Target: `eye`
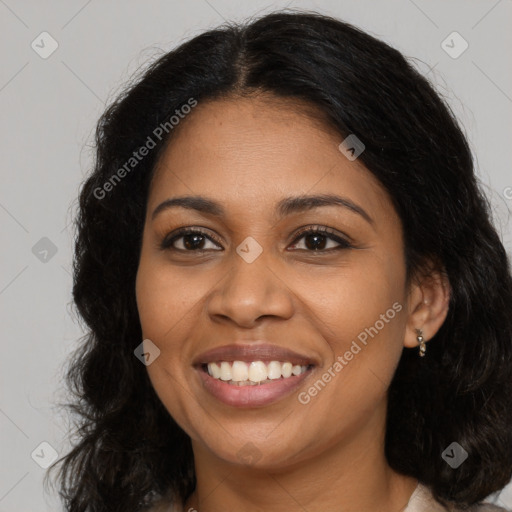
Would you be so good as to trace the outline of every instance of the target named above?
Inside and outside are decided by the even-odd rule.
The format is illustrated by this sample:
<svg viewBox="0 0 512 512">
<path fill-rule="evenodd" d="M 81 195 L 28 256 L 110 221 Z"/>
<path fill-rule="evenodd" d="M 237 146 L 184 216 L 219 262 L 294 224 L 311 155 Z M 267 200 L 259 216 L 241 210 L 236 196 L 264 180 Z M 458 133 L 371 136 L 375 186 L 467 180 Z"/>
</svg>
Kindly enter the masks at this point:
<svg viewBox="0 0 512 512">
<path fill-rule="evenodd" d="M 302 230 L 298 233 L 291 247 L 293 249 L 305 250 L 309 252 L 329 252 L 342 249 L 353 248 L 353 245 L 346 239 L 341 236 L 336 234 L 337 233 L 329 228 L 319 226 L 309 227 Z M 304 246 L 300 248 L 298 243 L 296 242 L 304 238 Z M 335 246 L 328 247 L 329 242 L 334 242 Z"/>
<path fill-rule="evenodd" d="M 353 245 L 346 239 L 339 235 L 333 230 L 329 228 L 320 226 L 303 228 L 296 236 L 294 241 L 290 247 L 294 250 L 305 250 L 309 252 L 329 252 L 342 249 L 353 248 Z M 186 252 L 200 252 L 210 250 L 222 251 L 221 242 L 212 235 L 198 228 L 183 228 L 164 238 L 160 245 L 160 249 L 165 250 L 172 250 Z M 297 242 L 304 239 L 304 245 L 302 248 Z M 329 243 L 334 244 L 334 247 L 329 247 Z M 212 247 L 207 247 L 209 242 Z"/>
<path fill-rule="evenodd" d="M 180 251 L 199 252 L 213 249 L 207 246 L 208 242 L 214 245 L 213 250 L 224 250 L 217 246 L 221 244 L 217 239 L 210 234 L 208 235 L 202 230 L 195 228 L 183 228 L 169 236 L 165 237 L 159 246 L 163 250 L 173 250 Z"/>
</svg>

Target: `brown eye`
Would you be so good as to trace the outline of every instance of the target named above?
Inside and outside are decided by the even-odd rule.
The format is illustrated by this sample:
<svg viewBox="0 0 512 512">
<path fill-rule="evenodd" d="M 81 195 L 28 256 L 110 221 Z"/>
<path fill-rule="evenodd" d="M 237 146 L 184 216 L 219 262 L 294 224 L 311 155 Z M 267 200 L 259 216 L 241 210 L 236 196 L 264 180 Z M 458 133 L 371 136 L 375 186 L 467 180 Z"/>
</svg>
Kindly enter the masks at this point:
<svg viewBox="0 0 512 512">
<path fill-rule="evenodd" d="M 212 236 L 207 234 L 201 230 L 186 228 L 188 229 L 183 229 L 165 238 L 160 245 L 161 250 L 170 250 L 194 252 L 199 252 L 209 250 L 224 250 L 218 247 L 219 243 L 214 240 Z M 212 244 L 213 246 L 208 247 L 208 243 Z"/>
<path fill-rule="evenodd" d="M 328 252 L 335 250 L 351 248 L 352 246 L 347 240 L 337 235 L 331 230 L 328 228 L 323 228 L 311 228 L 301 231 L 295 239 L 292 245 L 292 249 L 306 250 L 312 252 L 318 251 L 323 252 Z M 303 239 L 304 239 L 304 247 L 297 247 L 297 241 Z M 332 245 L 328 246 L 330 241 Z"/>
</svg>

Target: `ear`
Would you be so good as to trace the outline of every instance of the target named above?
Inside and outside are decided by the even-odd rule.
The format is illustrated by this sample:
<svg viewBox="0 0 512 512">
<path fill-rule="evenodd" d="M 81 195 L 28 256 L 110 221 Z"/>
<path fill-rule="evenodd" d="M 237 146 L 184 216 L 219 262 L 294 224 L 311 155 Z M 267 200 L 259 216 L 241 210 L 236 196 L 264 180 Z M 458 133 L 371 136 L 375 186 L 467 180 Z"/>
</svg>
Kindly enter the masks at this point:
<svg viewBox="0 0 512 512">
<path fill-rule="evenodd" d="M 451 287 L 447 276 L 444 269 L 439 270 L 433 269 L 431 264 L 420 271 L 411 279 L 411 283 L 409 289 L 408 314 L 404 342 L 404 346 L 411 348 L 418 347 L 417 332 L 418 328 L 422 330 L 424 342 L 427 342 L 435 335 L 442 325 L 446 318 L 448 312 L 451 293 Z"/>
</svg>

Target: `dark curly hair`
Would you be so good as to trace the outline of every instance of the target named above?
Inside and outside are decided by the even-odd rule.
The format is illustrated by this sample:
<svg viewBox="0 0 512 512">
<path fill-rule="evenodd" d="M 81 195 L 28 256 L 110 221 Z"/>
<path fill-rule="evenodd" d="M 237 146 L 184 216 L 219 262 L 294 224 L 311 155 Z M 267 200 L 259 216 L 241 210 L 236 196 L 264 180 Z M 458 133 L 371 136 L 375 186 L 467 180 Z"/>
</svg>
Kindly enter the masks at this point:
<svg viewBox="0 0 512 512">
<path fill-rule="evenodd" d="M 76 225 L 73 296 L 78 313 L 87 325 L 87 333 L 66 372 L 73 400 L 65 405 L 75 414 L 77 444 L 59 462 L 59 492 L 69 512 L 142 511 L 164 495 L 184 502 L 196 485 L 191 440 L 175 422 L 156 395 L 145 368 L 133 354 L 143 337 L 134 293 L 149 184 L 157 162 L 173 132 L 169 130 L 143 160 L 119 180 L 112 179 L 155 130 L 187 103 L 266 92 L 304 102 L 320 111 L 342 138 L 355 133 L 367 147 L 359 158 L 387 190 L 402 221 L 408 279 L 429 260 L 447 275 L 452 289 L 448 317 L 429 345 L 428 361 L 418 357 L 416 351 L 404 349 L 389 392 L 385 448 L 388 464 L 400 473 L 414 477 L 431 488 L 437 501 L 467 507 L 507 485 L 512 475 L 512 280 L 507 254 L 491 221 L 490 205 L 479 188 L 468 144 L 451 110 L 425 78 L 397 50 L 347 23 L 313 12 L 285 10 L 240 24 L 230 23 L 198 35 L 150 63 L 101 116 L 96 131 L 96 156 L 94 168 L 81 187 Z M 470 454 L 466 462 L 453 471 L 440 455 L 455 440 Z"/>
</svg>

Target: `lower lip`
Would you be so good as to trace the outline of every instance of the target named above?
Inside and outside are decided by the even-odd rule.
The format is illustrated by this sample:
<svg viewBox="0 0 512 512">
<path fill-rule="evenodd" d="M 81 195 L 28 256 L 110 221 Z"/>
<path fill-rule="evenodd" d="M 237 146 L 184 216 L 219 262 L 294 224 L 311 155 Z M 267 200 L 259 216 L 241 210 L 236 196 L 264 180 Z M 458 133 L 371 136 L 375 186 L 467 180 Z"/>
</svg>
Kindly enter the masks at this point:
<svg viewBox="0 0 512 512">
<path fill-rule="evenodd" d="M 277 379 L 274 381 L 264 384 L 238 386 L 229 384 L 226 382 L 211 376 L 199 367 L 197 370 L 207 391 L 220 401 L 230 406 L 239 407 L 252 407 L 269 405 L 281 399 L 290 394 L 297 389 L 307 376 L 311 373 L 312 369 L 309 369 L 300 375 Z"/>
</svg>

